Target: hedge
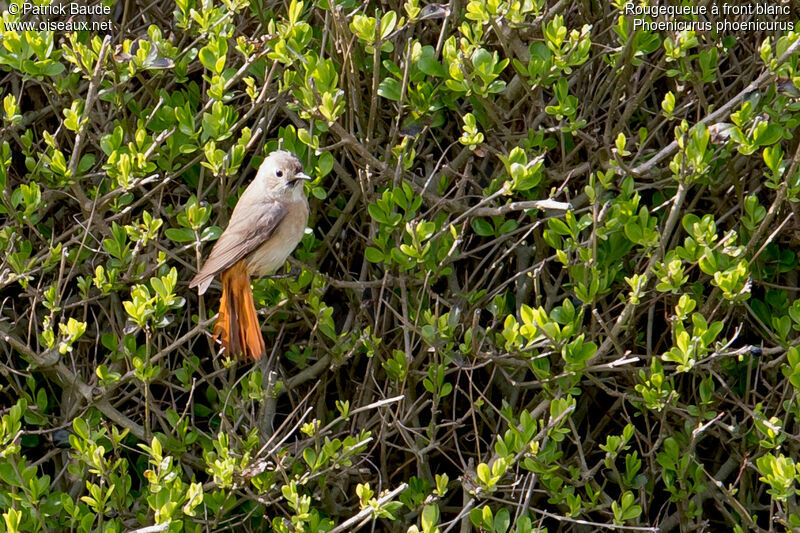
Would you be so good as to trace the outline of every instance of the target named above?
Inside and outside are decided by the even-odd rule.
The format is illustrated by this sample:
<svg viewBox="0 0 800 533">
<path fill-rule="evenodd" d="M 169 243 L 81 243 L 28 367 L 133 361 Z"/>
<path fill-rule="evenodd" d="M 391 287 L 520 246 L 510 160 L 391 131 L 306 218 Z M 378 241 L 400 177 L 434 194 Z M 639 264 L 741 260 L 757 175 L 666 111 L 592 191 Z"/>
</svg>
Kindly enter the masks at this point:
<svg viewBox="0 0 800 533">
<path fill-rule="evenodd" d="M 797 297 L 800 181 L 798 36 L 791 28 L 798 9 L 779 16 L 714 14 L 679 16 L 627 14 L 624 1 L 469 0 L 464 2 L 189 0 L 141 2 L 103 0 L 90 15 L 33 14 L 6 5 L 0 42 L 0 369 L 0 529 L 7 532 L 80 531 L 469 532 L 775 530 L 799 528 L 800 301 Z M 307 171 L 311 214 L 305 236 L 279 275 L 251 282 L 268 353 L 258 364 L 219 353 L 211 335 L 219 298 L 218 283 L 201 297 L 187 286 L 229 220 L 233 206 L 266 155 L 279 147 L 297 154 Z M 62 31 L 80 22 L 110 22 L 113 32 Z M 759 23 L 754 30 L 717 31 L 716 22 Z M 677 21 L 711 29 L 668 29 Z"/>
</svg>

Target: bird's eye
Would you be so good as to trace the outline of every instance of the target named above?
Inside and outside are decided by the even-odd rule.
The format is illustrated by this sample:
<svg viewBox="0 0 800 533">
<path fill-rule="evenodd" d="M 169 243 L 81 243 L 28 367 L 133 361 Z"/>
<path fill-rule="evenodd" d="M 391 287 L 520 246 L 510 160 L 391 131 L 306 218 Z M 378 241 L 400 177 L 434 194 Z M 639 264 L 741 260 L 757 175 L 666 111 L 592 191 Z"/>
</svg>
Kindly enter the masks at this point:
<svg viewBox="0 0 800 533">
<path fill-rule="evenodd" d="M 279 170 L 276 171 L 276 176 L 279 178 L 283 176 L 283 171 Z"/>
</svg>

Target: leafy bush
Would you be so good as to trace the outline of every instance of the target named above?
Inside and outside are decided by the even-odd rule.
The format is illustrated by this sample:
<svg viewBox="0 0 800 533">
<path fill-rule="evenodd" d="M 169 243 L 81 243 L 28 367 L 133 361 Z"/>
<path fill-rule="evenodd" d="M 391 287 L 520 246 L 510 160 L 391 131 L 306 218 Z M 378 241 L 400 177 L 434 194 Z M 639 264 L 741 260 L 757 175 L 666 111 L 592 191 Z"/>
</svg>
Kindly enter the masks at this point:
<svg viewBox="0 0 800 533">
<path fill-rule="evenodd" d="M 0 148 L 0 344 L 4 353 L 0 439 L 0 510 L 4 531 L 184 531 L 439 531 L 525 532 L 622 527 L 633 530 L 800 528 L 798 444 L 800 369 L 796 206 L 800 195 L 796 130 L 800 122 L 798 34 L 635 31 L 622 3 L 480 0 L 447 4 L 336 1 L 267 3 L 256 0 L 130 3 L 114 13 L 120 31 L 106 38 L 89 32 L 16 31 L 10 24 L 40 17 L 3 12 Z M 310 176 L 311 226 L 291 259 L 301 274 L 252 281 L 269 355 L 258 365 L 218 356 L 210 336 L 218 291 L 200 297 L 186 288 L 264 155 L 280 146 L 298 154 Z"/>
</svg>

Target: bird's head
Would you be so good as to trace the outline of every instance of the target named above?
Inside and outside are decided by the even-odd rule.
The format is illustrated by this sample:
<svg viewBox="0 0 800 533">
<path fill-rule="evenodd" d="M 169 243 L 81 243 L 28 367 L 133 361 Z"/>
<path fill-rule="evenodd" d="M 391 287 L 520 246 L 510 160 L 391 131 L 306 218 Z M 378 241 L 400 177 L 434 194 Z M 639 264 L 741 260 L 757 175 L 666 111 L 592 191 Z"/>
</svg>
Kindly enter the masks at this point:
<svg viewBox="0 0 800 533">
<path fill-rule="evenodd" d="M 282 150 L 278 150 L 270 153 L 262 163 L 259 169 L 257 178 L 263 181 L 267 194 L 273 197 L 288 200 L 296 200 L 304 195 L 302 182 L 312 179 L 303 172 L 303 167 L 299 159 L 292 153 Z"/>
</svg>

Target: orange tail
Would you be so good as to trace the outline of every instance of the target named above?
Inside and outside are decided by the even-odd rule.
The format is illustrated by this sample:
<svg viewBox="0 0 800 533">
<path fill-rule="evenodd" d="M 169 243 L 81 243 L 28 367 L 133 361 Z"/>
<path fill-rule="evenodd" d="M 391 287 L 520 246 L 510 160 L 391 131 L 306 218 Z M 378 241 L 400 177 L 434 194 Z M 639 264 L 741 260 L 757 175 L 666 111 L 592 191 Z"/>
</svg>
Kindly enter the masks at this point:
<svg viewBox="0 0 800 533">
<path fill-rule="evenodd" d="M 214 339 L 220 338 L 224 348 L 233 356 L 241 354 L 247 359 L 259 360 L 266 351 L 257 316 L 248 274 L 243 261 L 239 261 L 227 270 L 221 273 L 222 293 L 219 314 L 214 330 Z"/>
</svg>

